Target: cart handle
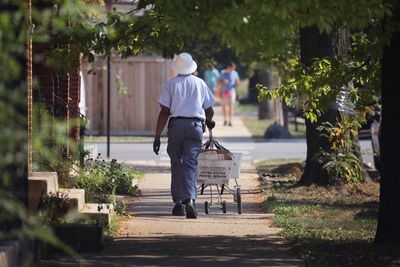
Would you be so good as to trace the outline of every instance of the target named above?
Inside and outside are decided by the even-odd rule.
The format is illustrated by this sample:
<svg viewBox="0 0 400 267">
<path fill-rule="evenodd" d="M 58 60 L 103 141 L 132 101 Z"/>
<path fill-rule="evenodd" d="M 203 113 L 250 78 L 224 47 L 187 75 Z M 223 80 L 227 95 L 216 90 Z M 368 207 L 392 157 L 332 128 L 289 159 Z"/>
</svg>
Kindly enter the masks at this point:
<svg viewBox="0 0 400 267">
<path fill-rule="evenodd" d="M 208 129 L 209 133 L 209 140 L 205 143 L 203 147 L 207 148 L 208 149 L 214 149 L 214 147 L 218 149 L 223 149 L 227 151 L 230 151 L 224 147 L 215 140 L 214 140 L 212 132 L 212 130 Z"/>
<path fill-rule="evenodd" d="M 212 129 L 208 129 L 209 135 L 210 149 L 214 149 L 214 141 L 212 131 Z"/>
</svg>

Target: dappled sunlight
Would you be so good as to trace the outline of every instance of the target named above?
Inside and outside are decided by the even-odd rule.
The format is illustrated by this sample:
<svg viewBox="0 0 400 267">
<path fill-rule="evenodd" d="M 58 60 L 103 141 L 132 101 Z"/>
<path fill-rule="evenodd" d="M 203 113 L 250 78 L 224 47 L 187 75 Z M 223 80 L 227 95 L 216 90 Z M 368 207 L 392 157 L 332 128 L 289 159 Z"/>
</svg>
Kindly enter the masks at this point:
<svg viewBox="0 0 400 267">
<path fill-rule="evenodd" d="M 213 236 L 176 236 L 172 235 L 163 237 L 146 237 L 124 238 L 116 239 L 113 245 L 108 246 L 99 254 L 90 254 L 90 260 L 85 261 L 85 266 L 167 266 L 299 266 L 300 261 L 287 256 L 291 254 L 289 248 L 283 244 L 281 239 L 273 236 L 255 236 L 237 237 L 221 236 L 217 235 Z M 59 266 L 69 266 L 74 262 L 66 259 L 58 261 Z"/>
</svg>

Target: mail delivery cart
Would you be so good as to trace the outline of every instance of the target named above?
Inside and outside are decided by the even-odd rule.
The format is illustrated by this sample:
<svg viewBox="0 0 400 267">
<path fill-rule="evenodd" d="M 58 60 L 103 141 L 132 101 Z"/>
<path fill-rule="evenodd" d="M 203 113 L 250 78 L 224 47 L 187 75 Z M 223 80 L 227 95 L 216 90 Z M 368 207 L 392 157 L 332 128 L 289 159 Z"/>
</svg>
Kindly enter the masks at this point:
<svg viewBox="0 0 400 267">
<path fill-rule="evenodd" d="M 197 183 L 198 187 L 197 190 L 202 196 L 205 191 L 209 191 L 210 199 L 204 203 L 205 213 L 208 214 L 211 207 L 216 205 L 222 208 L 224 214 L 227 210 L 227 206 L 226 202 L 223 198 L 224 193 L 232 194 L 234 201 L 237 205 L 237 210 L 238 214 L 242 214 L 242 206 L 241 189 L 238 181 L 240 174 L 240 169 L 241 153 L 233 153 L 231 152 L 216 141 L 213 137 L 212 130 L 209 130 L 209 140 L 204 143 L 198 158 Z M 229 180 L 234 180 L 234 187 L 230 189 L 229 184 Z"/>
</svg>

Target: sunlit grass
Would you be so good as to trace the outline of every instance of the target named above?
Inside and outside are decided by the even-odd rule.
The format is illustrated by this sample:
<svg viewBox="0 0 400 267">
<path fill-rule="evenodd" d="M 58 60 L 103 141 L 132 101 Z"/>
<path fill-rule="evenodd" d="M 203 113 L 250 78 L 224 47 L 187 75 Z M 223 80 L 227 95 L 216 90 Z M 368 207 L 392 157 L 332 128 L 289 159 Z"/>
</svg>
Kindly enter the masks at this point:
<svg viewBox="0 0 400 267">
<path fill-rule="evenodd" d="M 256 115 L 258 111 L 258 105 L 256 104 L 238 104 L 235 108 L 235 113 L 239 114 L 242 113 L 254 113 Z"/>
<path fill-rule="evenodd" d="M 259 120 L 257 116 L 257 114 L 253 115 L 255 116 L 244 116 L 243 115 L 242 120 L 244 124 L 248 129 L 252 135 L 253 138 L 263 138 L 266 130 L 270 125 L 274 123 L 274 120 Z M 292 138 L 305 138 L 306 129 L 304 123 L 298 123 L 296 129 L 296 126 L 294 122 L 289 122 L 288 126 L 290 134 L 291 134 Z M 251 108 L 247 108 L 245 109 L 249 109 Z M 244 110 L 245 108 L 241 109 Z"/>
<path fill-rule="evenodd" d="M 237 88 L 237 94 L 239 99 L 245 99 L 247 98 L 248 90 L 248 86 L 249 80 L 247 79 L 242 79 L 238 87 Z"/>
<path fill-rule="evenodd" d="M 257 120 L 259 119 L 255 116 L 253 117 L 245 116 L 241 118 L 244 124 L 248 129 L 252 135 L 253 138 L 263 138 L 264 134 L 266 130 L 270 125 L 274 123 L 274 121 L 272 120 Z"/>
<path fill-rule="evenodd" d="M 274 226 L 282 228 L 282 233 L 295 249 L 304 262 L 304 266 L 395 266 L 400 260 L 400 250 L 395 245 L 381 246 L 373 244 L 377 223 L 379 194 L 379 183 L 354 184 L 350 185 L 323 187 L 316 186 L 300 187 L 295 184 L 303 172 L 304 162 L 300 160 L 275 160 L 273 161 L 264 161 L 257 164 L 257 168 L 260 174 L 264 174 L 262 186 L 266 194 L 264 209 L 275 214 L 272 222 Z"/>
</svg>

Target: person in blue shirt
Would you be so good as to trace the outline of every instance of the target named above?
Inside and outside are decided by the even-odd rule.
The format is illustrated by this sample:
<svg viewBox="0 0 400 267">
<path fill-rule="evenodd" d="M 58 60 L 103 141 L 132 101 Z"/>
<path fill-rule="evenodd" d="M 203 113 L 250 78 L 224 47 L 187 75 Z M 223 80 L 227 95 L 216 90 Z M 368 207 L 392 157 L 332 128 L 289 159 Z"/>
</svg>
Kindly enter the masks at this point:
<svg viewBox="0 0 400 267">
<path fill-rule="evenodd" d="M 236 89 L 240 82 L 240 77 L 236 70 L 236 65 L 233 63 L 229 63 L 225 69 L 221 71 L 219 82 L 221 86 L 221 102 L 224 119 L 224 125 L 232 126 L 232 119 L 234 112 L 234 108 L 236 100 Z"/>
<path fill-rule="evenodd" d="M 215 66 L 215 62 L 211 60 L 205 64 L 206 69 L 203 75 L 204 79 L 205 82 L 214 95 L 215 97 L 215 91 L 220 75 L 219 71 L 213 66 Z"/>
<path fill-rule="evenodd" d="M 177 76 L 167 82 L 161 92 L 159 102 L 161 109 L 158 117 L 155 136 L 153 144 L 153 151 L 158 155 L 160 148 L 160 136 L 168 120 L 168 141 L 167 152 L 170 158 L 171 166 L 171 191 L 172 199 L 175 205 L 172 211 L 172 215 L 177 216 L 185 216 L 192 219 L 197 218 L 197 212 L 195 206 L 197 183 L 197 172 L 198 156 L 201 150 L 203 134 L 206 125 L 209 129 L 213 129 L 216 123 L 212 120 L 214 113 L 213 106 L 215 99 L 211 91 L 203 80 L 192 74 L 197 70 L 197 65 L 189 53 L 182 53 L 175 57 L 171 64 L 172 70 L 178 74 Z"/>
</svg>

